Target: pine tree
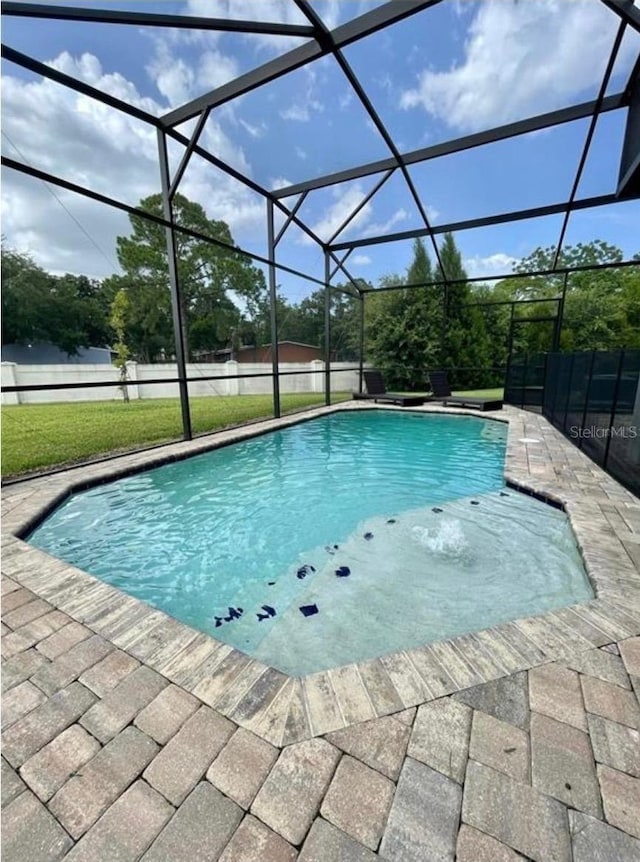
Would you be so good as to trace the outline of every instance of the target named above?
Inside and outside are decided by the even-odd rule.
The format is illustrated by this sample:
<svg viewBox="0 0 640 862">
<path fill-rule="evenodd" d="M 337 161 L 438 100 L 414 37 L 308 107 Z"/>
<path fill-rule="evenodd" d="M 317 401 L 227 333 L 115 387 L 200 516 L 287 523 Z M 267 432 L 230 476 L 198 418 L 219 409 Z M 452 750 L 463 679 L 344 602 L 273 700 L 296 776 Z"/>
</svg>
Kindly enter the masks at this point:
<svg viewBox="0 0 640 862">
<path fill-rule="evenodd" d="M 489 362 L 489 345 L 483 314 L 479 309 L 469 305 L 473 300 L 473 295 L 466 280 L 468 276 L 462 262 L 462 258 L 451 233 L 446 233 L 440 250 L 441 267 L 437 268 L 437 280 L 446 281 L 444 288 L 445 324 L 443 328 L 443 364 L 448 370 L 451 385 L 457 388 L 464 388 L 482 385 Z"/>
<path fill-rule="evenodd" d="M 412 346 L 412 380 L 416 387 L 424 386 L 428 372 L 441 364 L 441 338 L 443 323 L 442 287 L 438 284 L 433 284 L 434 278 L 431 262 L 422 239 L 415 238 L 413 248 L 413 260 L 407 271 L 407 285 L 420 283 L 421 287 L 406 288 L 405 295 L 404 327 Z"/>
</svg>

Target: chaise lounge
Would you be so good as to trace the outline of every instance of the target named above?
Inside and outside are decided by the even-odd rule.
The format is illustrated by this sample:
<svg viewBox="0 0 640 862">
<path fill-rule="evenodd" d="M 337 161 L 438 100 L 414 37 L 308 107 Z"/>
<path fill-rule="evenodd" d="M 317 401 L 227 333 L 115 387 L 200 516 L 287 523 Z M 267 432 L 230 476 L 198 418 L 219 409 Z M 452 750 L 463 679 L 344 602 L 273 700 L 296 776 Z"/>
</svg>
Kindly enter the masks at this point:
<svg viewBox="0 0 640 862">
<path fill-rule="evenodd" d="M 426 399 L 424 396 L 408 395 L 397 393 L 387 392 L 386 389 L 383 376 L 379 371 L 370 370 L 363 372 L 367 393 L 353 393 L 353 400 L 372 400 L 376 403 L 390 403 L 402 406 L 418 406 L 423 404 Z"/>
<path fill-rule="evenodd" d="M 443 406 L 457 406 L 476 409 L 482 411 L 496 410 L 501 409 L 504 402 L 500 399 L 458 395 L 452 395 L 450 386 L 445 371 L 434 371 L 429 374 L 429 379 L 434 400 L 442 401 Z"/>
</svg>

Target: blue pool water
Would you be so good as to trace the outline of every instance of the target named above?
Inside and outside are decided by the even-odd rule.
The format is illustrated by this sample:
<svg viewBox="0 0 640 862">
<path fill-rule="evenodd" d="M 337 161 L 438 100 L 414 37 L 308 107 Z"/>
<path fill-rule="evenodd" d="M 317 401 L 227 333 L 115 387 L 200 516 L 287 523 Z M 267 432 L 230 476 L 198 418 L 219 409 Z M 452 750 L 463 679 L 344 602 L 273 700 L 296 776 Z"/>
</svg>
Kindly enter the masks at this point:
<svg viewBox="0 0 640 862">
<path fill-rule="evenodd" d="M 506 425 L 470 417 L 404 414 L 396 411 L 353 411 L 333 414 L 116 481 L 72 496 L 31 534 L 30 543 L 289 673 L 304 673 L 379 655 L 592 596 L 566 515 L 503 486 Z"/>
</svg>

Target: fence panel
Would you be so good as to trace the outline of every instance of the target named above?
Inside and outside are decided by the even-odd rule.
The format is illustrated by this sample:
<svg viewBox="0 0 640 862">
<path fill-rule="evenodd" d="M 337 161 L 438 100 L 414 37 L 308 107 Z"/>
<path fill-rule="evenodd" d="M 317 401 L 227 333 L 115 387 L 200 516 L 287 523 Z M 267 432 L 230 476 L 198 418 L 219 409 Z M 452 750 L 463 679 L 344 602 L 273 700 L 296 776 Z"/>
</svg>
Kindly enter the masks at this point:
<svg viewBox="0 0 640 862">
<path fill-rule="evenodd" d="M 546 354 L 544 365 L 546 369 L 542 381 L 541 403 L 543 415 L 591 458 L 630 490 L 640 495 L 640 349 Z M 505 388 L 505 402 L 520 407 L 535 407 L 541 366 L 540 354 L 511 357 Z"/>
<path fill-rule="evenodd" d="M 604 464 L 611 474 L 640 496 L 640 350 L 624 350 L 620 366 L 616 396 L 612 412 L 611 433 L 607 441 L 608 445 Z"/>
<path fill-rule="evenodd" d="M 118 384 L 119 370 L 110 364 L 26 365 L 2 362 L 2 387 L 49 386 L 56 384 L 86 384 L 86 388 L 68 389 L 50 389 L 15 392 L 2 391 L 2 404 L 51 403 L 94 400 L 99 401 L 123 399 Z M 196 397 L 243 395 L 272 395 L 272 363 L 241 363 L 231 361 L 224 363 L 188 363 L 189 395 Z M 150 364 L 132 362 L 127 365 L 129 382 L 128 391 L 130 400 L 175 397 L 176 391 L 174 381 L 178 376 L 176 364 L 171 362 Z M 310 362 L 280 363 L 280 390 L 282 394 L 324 393 L 324 361 L 314 360 Z M 353 362 L 332 362 L 332 391 L 346 391 L 357 390 L 359 385 L 359 372 Z M 91 388 L 93 383 L 113 380 L 114 386 Z M 167 383 L 150 383 L 162 379 Z"/>
</svg>

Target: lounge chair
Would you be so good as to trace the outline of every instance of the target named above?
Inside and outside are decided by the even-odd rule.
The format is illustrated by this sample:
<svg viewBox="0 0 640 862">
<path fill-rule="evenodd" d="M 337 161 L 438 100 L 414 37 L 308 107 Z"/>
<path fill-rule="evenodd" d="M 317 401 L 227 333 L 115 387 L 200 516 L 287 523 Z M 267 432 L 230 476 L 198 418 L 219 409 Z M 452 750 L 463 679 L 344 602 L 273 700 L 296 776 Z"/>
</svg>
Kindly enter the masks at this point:
<svg viewBox="0 0 640 862">
<path fill-rule="evenodd" d="M 363 371 L 367 393 L 353 393 L 353 400 L 372 400 L 376 403 L 391 403 L 403 406 L 418 406 L 423 404 L 425 400 L 425 396 L 409 395 L 387 392 L 386 389 L 383 376 L 380 371 Z"/>
<path fill-rule="evenodd" d="M 501 409 L 504 403 L 501 399 L 477 397 L 461 395 L 452 395 L 446 372 L 444 371 L 434 371 L 429 373 L 429 378 L 434 399 L 442 402 L 444 406 L 458 406 L 476 409 L 481 411 L 485 411 Z"/>
</svg>

